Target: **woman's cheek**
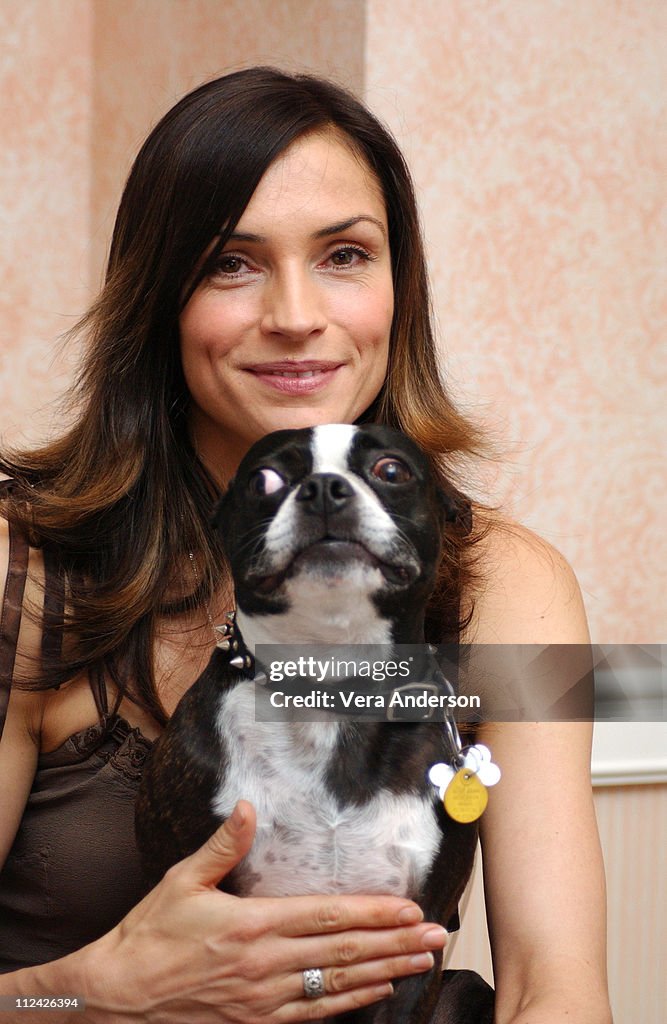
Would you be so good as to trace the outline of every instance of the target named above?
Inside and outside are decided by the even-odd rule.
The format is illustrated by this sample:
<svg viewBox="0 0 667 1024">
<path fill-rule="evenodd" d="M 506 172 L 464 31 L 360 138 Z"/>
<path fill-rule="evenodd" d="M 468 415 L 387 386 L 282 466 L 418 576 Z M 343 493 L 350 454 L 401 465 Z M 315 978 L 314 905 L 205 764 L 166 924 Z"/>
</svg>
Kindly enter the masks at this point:
<svg viewBox="0 0 667 1024">
<path fill-rule="evenodd" d="M 388 345 L 393 317 L 393 295 L 375 295 L 364 290 L 355 300 L 350 299 L 346 302 L 341 301 L 334 314 L 340 323 L 344 324 L 349 335 L 356 340 L 359 347 L 367 348 Z"/>
<path fill-rule="evenodd" d="M 248 321 L 248 302 L 241 297 L 234 297 L 232 292 L 222 295 L 213 292 L 203 295 L 195 294 L 181 316 L 180 327 L 181 355 L 184 363 L 198 358 L 213 360 L 233 348 L 240 340 Z"/>
</svg>

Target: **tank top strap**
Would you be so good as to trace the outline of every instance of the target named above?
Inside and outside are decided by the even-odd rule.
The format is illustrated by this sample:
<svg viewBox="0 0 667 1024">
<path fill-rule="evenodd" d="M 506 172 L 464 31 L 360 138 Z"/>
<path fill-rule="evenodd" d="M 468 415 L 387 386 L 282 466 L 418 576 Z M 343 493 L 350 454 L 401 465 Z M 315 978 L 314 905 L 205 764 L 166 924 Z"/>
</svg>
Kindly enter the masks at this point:
<svg viewBox="0 0 667 1024">
<path fill-rule="evenodd" d="M 45 665 L 57 663 L 61 655 L 62 647 L 65 604 L 65 592 L 63 576 L 58 567 L 54 552 L 46 546 L 43 551 L 44 573 L 45 579 L 43 617 L 41 647 L 43 661 Z"/>
<path fill-rule="evenodd" d="M 29 558 L 29 547 L 27 539 L 23 533 L 15 528 L 9 523 L 9 558 L 0 616 L 0 737 L 3 730 L 14 671 L 22 613 Z M 10 481 L 3 481 L 0 485 L 0 498 L 9 488 Z"/>
<path fill-rule="evenodd" d="M 9 549 L 8 568 L 0 614 L 0 738 L 3 731 L 14 673 L 29 561 L 30 548 L 26 536 L 9 521 Z M 41 643 L 42 664 L 57 666 L 62 650 L 65 609 L 65 581 L 54 550 L 46 545 L 42 550 L 44 569 L 44 598 Z M 89 673 L 89 682 L 101 722 L 107 724 L 114 714 L 110 713 L 103 668 L 93 666 Z M 10 492 L 14 484 L 12 479 L 0 480 L 0 500 Z"/>
</svg>

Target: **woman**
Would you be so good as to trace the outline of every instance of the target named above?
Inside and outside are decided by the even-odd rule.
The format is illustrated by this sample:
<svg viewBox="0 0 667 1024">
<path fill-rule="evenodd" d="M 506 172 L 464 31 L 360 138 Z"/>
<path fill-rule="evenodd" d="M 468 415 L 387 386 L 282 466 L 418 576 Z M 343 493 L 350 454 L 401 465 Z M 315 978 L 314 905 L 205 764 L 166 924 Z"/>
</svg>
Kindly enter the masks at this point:
<svg viewBox="0 0 667 1024">
<path fill-rule="evenodd" d="M 237 901 L 214 888 L 253 842 L 253 810 L 245 802 L 205 847 L 178 866 L 143 900 L 132 836 L 132 799 L 146 751 L 178 701 L 206 665 L 214 644 L 213 625 L 233 603 L 222 555 L 207 525 L 212 504 L 250 443 L 271 429 L 373 418 L 405 429 L 429 453 L 438 472 L 453 473 L 457 456 L 477 451 L 480 440 L 450 404 L 437 374 L 423 255 L 410 179 L 394 142 L 362 105 L 328 82 L 253 68 L 205 85 L 182 100 L 152 132 L 137 158 L 120 205 L 103 293 L 83 323 L 90 344 L 77 387 L 77 415 L 71 431 L 41 450 L 7 457 L 5 514 L 13 528 L 0 653 L 5 676 L 14 679 L 0 755 L 3 778 L 0 895 L 0 947 L 6 949 L 0 993 L 32 995 L 81 994 L 90 1020 L 290 1022 L 325 1017 L 387 996 L 391 979 L 429 968 L 446 935 L 407 901 L 382 896 Z M 503 724 L 481 729 L 504 773 L 481 823 L 496 984 L 496 1021 L 607 1023 L 604 962 L 604 882 L 588 781 L 590 728 L 584 724 Z M 577 586 L 564 560 L 535 537 L 475 509 L 472 528 L 453 531 L 429 620 L 430 639 L 498 643 L 586 643 L 588 631 Z M 303 998 L 303 970 L 322 966 L 326 994 L 316 1001 Z M 25 595 L 21 593 L 24 534 L 32 543 Z"/>
</svg>

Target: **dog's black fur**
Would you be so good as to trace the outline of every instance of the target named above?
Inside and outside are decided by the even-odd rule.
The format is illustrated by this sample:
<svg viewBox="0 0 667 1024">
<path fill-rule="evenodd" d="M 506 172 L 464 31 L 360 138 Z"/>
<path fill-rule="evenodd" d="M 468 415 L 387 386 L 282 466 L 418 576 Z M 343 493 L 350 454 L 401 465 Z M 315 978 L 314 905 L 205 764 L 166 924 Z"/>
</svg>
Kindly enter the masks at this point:
<svg viewBox="0 0 667 1024">
<path fill-rule="evenodd" d="M 370 548 L 368 572 L 381 581 L 373 589 L 371 605 L 380 621 L 390 623 L 393 643 L 423 643 L 424 609 L 435 580 L 443 532 L 454 513 L 450 499 L 433 483 L 425 457 L 408 438 L 382 427 L 355 428 L 342 474 L 314 472 L 314 442 L 312 430 L 281 432 L 263 439 L 247 454 L 215 517 L 225 543 L 235 582 L 239 614 L 248 625 L 262 621 L 289 623 L 291 602 L 301 579 L 337 576 L 359 555 L 358 522 L 355 487 L 371 494 L 371 500 L 399 526 L 391 557 L 361 530 Z M 198 682 L 186 693 L 158 744 L 145 773 L 137 809 L 137 836 L 149 880 L 155 883 L 169 866 L 198 848 L 224 819 L 212 806 L 232 768 L 236 737 L 224 738 L 225 727 L 214 728 L 217 710 L 250 685 L 248 671 L 230 666 L 230 653 L 218 649 Z M 455 912 L 470 872 L 477 838 L 476 824 L 459 824 L 448 817 L 426 777 L 429 766 L 451 756 L 439 720 L 422 722 L 342 721 L 326 765 L 322 787 L 343 809 L 357 808 L 359 814 L 378 795 L 430 800 L 441 838 L 420 889 L 400 893 L 419 901 L 427 920 L 448 921 Z M 491 1024 L 493 991 L 473 972 L 441 972 L 440 962 L 428 973 L 397 981 L 394 998 L 335 1019 L 355 1024 Z M 304 535 L 286 563 L 262 550 L 269 527 L 290 494 L 302 504 L 292 506 L 299 533 Z M 248 896 L 270 869 L 270 855 L 259 866 L 241 865 L 220 883 L 228 891 Z M 409 480 L 385 481 L 374 475 L 382 458 L 393 457 L 409 467 Z M 286 484 L 268 494 L 256 493 L 259 470 L 277 470 Z M 270 787 L 272 767 L 260 748 L 251 753 Z M 299 838 L 295 835 L 294 846 L 277 846 L 297 863 Z M 272 823 L 282 842 L 291 823 Z M 284 642 L 310 641 L 312 637 L 284 636 Z M 309 874 L 302 857 L 297 868 L 303 878 Z M 242 789 L 227 800 L 228 804 L 247 795 Z"/>
</svg>

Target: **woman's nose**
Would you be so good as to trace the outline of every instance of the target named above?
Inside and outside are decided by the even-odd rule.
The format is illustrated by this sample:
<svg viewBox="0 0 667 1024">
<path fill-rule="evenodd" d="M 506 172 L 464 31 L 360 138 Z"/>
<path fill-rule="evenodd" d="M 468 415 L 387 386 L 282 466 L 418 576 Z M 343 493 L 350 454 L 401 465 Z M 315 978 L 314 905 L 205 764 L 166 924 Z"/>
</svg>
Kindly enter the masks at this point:
<svg viewBox="0 0 667 1024">
<path fill-rule="evenodd" d="M 264 333 L 281 335 L 288 339 L 304 339 L 322 333 L 328 324 L 323 304 L 323 298 L 316 282 L 307 272 L 293 268 L 274 277 L 268 285 L 265 292 L 261 328 Z"/>
</svg>

